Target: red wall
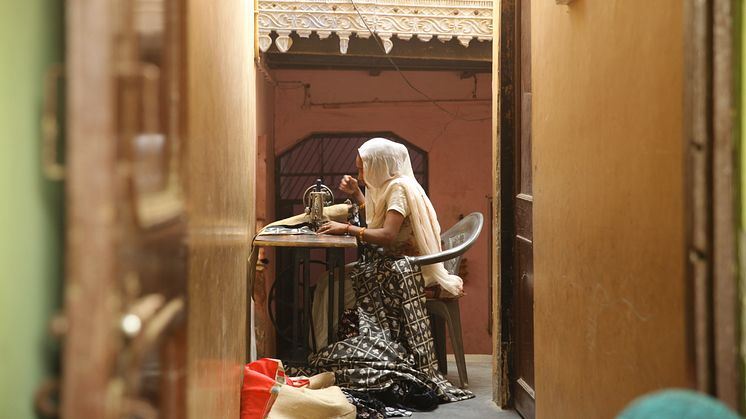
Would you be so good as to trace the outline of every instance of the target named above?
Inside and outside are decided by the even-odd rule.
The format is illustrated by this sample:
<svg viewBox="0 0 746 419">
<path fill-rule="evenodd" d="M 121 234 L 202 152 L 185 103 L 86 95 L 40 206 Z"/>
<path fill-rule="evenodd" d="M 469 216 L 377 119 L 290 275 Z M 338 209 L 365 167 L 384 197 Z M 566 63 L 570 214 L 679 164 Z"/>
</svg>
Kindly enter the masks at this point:
<svg viewBox="0 0 746 419">
<path fill-rule="evenodd" d="M 490 206 L 487 197 L 491 192 L 491 74 L 483 74 L 473 77 L 461 79 L 459 72 L 406 72 L 408 79 L 418 88 L 434 99 L 465 100 L 442 104 L 451 114 L 442 111 L 408 86 L 397 72 L 384 72 L 374 77 L 366 71 L 318 70 L 278 70 L 273 72 L 274 79 L 279 83 L 275 89 L 274 147 L 277 156 L 313 132 L 367 132 L 390 131 L 429 152 L 429 193 L 444 230 L 458 221 L 460 215 L 479 210 L 489 223 Z M 468 272 L 464 279 L 466 296 L 461 299 L 462 321 L 466 353 L 491 354 L 491 340 L 487 330 L 488 315 L 487 311 L 489 272 L 489 224 L 485 226 L 479 241 L 466 253 Z M 419 101 L 415 103 L 381 104 L 372 101 Z M 359 102 L 355 104 L 334 105 L 341 102 Z M 302 82 L 311 86 L 306 89 L 298 82 Z"/>
</svg>

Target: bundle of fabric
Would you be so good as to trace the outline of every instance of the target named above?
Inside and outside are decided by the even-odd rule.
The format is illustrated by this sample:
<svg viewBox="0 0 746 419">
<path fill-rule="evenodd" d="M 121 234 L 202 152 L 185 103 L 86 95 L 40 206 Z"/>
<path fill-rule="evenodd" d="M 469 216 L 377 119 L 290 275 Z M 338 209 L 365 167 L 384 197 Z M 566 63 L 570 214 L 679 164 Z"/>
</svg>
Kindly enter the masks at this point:
<svg viewBox="0 0 746 419">
<path fill-rule="evenodd" d="M 268 234 L 294 234 L 282 231 L 283 227 L 292 230 L 297 230 L 297 233 L 304 234 L 315 234 L 309 227 L 311 222 L 310 215 L 306 213 L 302 213 L 280 220 L 276 221 L 265 226 L 257 235 Z M 353 205 L 345 203 L 326 206 L 323 209 L 322 222 L 331 220 L 341 222 L 346 221 Z M 306 230 L 300 230 L 304 227 L 309 228 Z"/>
<path fill-rule="evenodd" d="M 356 407 L 349 402 L 339 387 L 334 386 L 334 375 L 330 373 L 324 373 L 311 377 L 299 377 L 291 378 L 286 375 L 282 362 L 276 359 L 264 358 L 246 365 L 244 369 L 244 382 L 241 394 L 241 419 L 320 419 L 324 418 L 351 419 L 356 417 Z"/>
<path fill-rule="evenodd" d="M 356 294 L 357 335 L 345 329 L 346 338 L 324 348 L 309 358 L 309 368 L 306 373 L 333 371 L 336 377 L 336 382 L 358 408 L 358 417 L 386 417 L 407 415 L 409 410 L 425 411 L 434 409 L 441 402 L 451 402 L 473 398 L 473 393 L 455 387 L 438 371 L 429 319 L 425 306 L 424 283 L 419 267 L 413 267 L 403 258 L 385 257 L 370 249 L 365 249 L 363 256 L 352 273 L 353 286 Z"/>
</svg>

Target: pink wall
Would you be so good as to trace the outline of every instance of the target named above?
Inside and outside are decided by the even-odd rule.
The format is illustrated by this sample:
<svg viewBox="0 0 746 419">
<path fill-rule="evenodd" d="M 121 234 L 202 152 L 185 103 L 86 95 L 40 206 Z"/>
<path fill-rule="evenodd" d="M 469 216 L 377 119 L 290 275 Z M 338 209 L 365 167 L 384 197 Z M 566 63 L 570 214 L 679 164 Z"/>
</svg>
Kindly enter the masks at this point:
<svg viewBox="0 0 746 419">
<path fill-rule="evenodd" d="M 411 89 L 396 72 L 385 72 L 373 77 L 367 71 L 293 70 L 276 70 L 272 76 L 280 83 L 275 90 L 274 146 L 277 156 L 313 132 L 363 132 L 390 131 L 427 151 L 429 158 L 429 192 L 444 230 L 456 223 L 459 215 L 480 211 L 489 223 L 489 203 L 486 197 L 491 194 L 491 74 L 483 74 L 473 77 L 461 79 L 459 72 L 406 72 L 407 76 L 414 85 L 434 99 L 465 100 L 459 103 L 441 103 L 447 110 L 458 117 L 445 113 L 430 102 L 388 104 L 358 102 L 388 101 L 422 101 L 423 97 Z M 466 296 L 461 299 L 462 321 L 466 353 L 491 354 L 491 339 L 487 331 L 489 225 L 486 225 L 479 240 L 466 254 L 468 273 L 464 279 Z M 295 81 L 310 85 L 307 89 Z M 341 102 L 359 103 L 335 105 Z"/>
<path fill-rule="evenodd" d="M 275 147 L 274 142 L 275 88 L 257 69 L 256 76 L 256 96 L 257 108 L 256 112 L 257 152 L 257 194 L 256 198 L 257 218 L 270 222 L 274 220 L 274 156 L 272 152 Z"/>
</svg>

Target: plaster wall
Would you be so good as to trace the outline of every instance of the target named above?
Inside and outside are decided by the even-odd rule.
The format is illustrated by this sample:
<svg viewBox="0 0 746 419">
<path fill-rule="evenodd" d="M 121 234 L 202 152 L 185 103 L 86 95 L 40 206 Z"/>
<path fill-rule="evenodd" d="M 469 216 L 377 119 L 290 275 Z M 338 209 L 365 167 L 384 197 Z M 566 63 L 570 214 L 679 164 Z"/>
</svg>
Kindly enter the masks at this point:
<svg viewBox="0 0 746 419">
<path fill-rule="evenodd" d="M 575 1 L 569 8 L 550 1 L 532 1 L 533 136 L 536 389 L 537 418 L 611 418 L 634 397 L 659 388 L 688 386 L 686 357 L 684 287 L 682 88 L 683 56 L 682 2 L 671 0 L 658 1 L 631 0 L 627 1 Z"/>
<path fill-rule="evenodd" d="M 466 296 L 461 299 L 461 313 L 466 353 L 487 354 L 492 352 L 487 326 L 489 268 L 488 249 L 490 204 L 487 198 L 492 188 L 491 154 L 491 76 L 487 74 L 462 79 L 459 72 L 406 72 L 407 77 L 418 88 L 434 99 L 456 99 L 468 102 L 442 104 L 452 115 L 443 112 L 407 85 L 397 72 L 384 72 L 374 77 L 365 71 L 297 70 L 278 70 L 273 73 L 279 84 L 275 91 L 275 149 L 277 156 L 310 134 L 317 132 L 363 132 L 390 131 L 429 152 L 429 192 L 443 230 L 456 223 L 460 214 L 478 211 L 485 215 L 487 223 L 479 240 L 466 254 L 468 273 L 464 279 Z M 416 103 L 372 103 L 372 101 L 420 101 Z M 311 86 L 304 90 L 302 83 Z"/>
<path fill-rule="evenodd" d="M 60 306 L 62 270 L 62 184 L 44 179 L 40 161 L 41 139 L 40 119 L 43 100 L 43 75 L 49 66 L 62 60 L 63 9 L 61 1 L 30 0 L 22 2 L 0 2 L 0 115 L 0 232 L 0 359 L 0 418 L 36 419 L 33 407 L 33 397 L 43 380 L 58 373 L 55 360 L 59 346 L 48 332 L 49 319 Z"/>
<path fill-rule="evenodd" d="M 263 76 L 261 72 L 256 71 L 256 111 L 257 117 L 256 121 L 257 145 L 257 173 L 256 214 L 258 223 L 257 228 L 272 221 L 274 212 L 274 118 L 275 114 L 274 97 L 275 93 L 273 84 Z"/>
</svg>

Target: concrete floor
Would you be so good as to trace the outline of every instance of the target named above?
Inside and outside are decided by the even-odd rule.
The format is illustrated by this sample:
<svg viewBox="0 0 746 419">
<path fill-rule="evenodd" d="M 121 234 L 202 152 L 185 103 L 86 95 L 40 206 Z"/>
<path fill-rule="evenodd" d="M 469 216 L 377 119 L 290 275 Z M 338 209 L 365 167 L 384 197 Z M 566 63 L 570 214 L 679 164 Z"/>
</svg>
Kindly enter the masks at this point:
<svg viewBox="0 0 746 419">
<path fill-rule="evenodd" d="M 492 419 L 522 419 L 515 411 L 500 410 L 492 401 L 491 360 L 490 355 L 467 355 L 466 360 L 470 390 L 476 395 L 474 399 L 452 403 L 442 404 L 434 411 L 414 413 L 411 418 L 432 419 L 442 418 L 447 419 L 467 419 L 471 418 Z M 448 362 L 448 378 L 452 383 L 459 384 L 457 369 L 453 357 L 449 355 Z"/>
</svg>

